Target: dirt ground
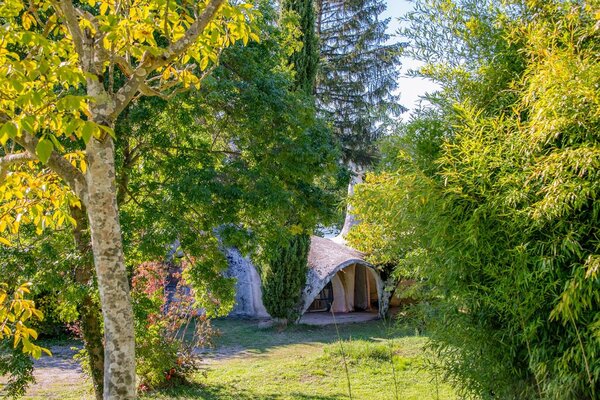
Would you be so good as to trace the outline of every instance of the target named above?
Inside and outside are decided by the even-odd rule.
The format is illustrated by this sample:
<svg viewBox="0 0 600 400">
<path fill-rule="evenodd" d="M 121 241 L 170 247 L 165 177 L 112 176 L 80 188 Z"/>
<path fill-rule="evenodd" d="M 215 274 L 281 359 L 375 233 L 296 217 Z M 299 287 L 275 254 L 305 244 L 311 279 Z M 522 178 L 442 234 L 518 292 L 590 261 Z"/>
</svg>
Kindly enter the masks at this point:
<svg viewBox="0 0 600 400">
<path fill-rule="evenodd" d="M 24 398 L 32 400 L 59 400 L 63 398 L 62 393 L 69 392 L 83 400 L 93 399 L 93 397 L 89 392 L 90 385 L 86 382 L 86 378 L 78 362 L 72 358 L 79 349 L 70 345 L 60 345 L 49 346 L 49 349 L 52 353 L 52 357 L 44 356 L 34 362 L 34 376 L 36 381 L 29 389 Z M 0 377 L 0 382 L 5 382 L 6 378 Z"/>
</svg>

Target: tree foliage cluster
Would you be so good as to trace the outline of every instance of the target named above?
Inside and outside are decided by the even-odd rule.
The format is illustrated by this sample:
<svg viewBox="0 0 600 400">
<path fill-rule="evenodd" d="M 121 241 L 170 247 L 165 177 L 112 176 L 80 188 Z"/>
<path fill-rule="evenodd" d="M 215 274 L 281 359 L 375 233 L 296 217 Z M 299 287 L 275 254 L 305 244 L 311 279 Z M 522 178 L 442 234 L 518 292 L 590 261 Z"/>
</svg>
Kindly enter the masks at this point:
<svg viewBox="0 0 600 400">
<path fill-rule="evenodd" d="M 135 349 L 132 312 L 115 185 L 114 129 L 116 120 L 133 101 L 144 96 L 169 97 L 198 85 L 218 59 L 220 52 L 238 41 L 245 43 L 257 37 L 252 22 L 257 14 L 252 4 L 214 0 L 203 2 L 139 1 L 92 1 L 75 3 L 69 0 L 55 2 L 10 0 L 0 4 L 0 16 L 3 28 L 0 32 L 0 86 L 2 90 L 0 101 L 1 182 L 14 180 L 9 167 L 28 168 L 47 170 L 41 178 L 55 181 L 58 176 L 63 184 L 54 186 L 56 192 L 73 192 L 87 215 L 95 270 L 103 313 L 106 346 L 105 356 L 104 397 L 109 398 L 135 398 Z M 19 179 L 4 197 L 17 199 L 2 201 L 2 236 L 15 233 L 23 213 L 23 199 L 29 198 L 28 180 Z M 33 210 L 30 220 L 42 227 L 50 220 L 59 229 L 59 221 L 66 222 L 65 211 L 71 204 L 60 203 L 61 196 L 42 196 L 51 207 L 48 215 L 40 208 L 36 197 L 47 187 L 43 184 L 27 205 Z M 73 162 L 71 154 L 75 151 L 84 162 Z M 61 210 L 56 219 L 52 218 L 52 210 Z M 27 165 L 26 161 L 36 161 L 35 165 Z"/>
<path fill-rule="evenodd" d="M 307 262 L 310 243 L 310 234 L 297 234 L 276 247 L 277 251 L 270 255 L 268 262 L 263 264 L 261 272 L 263 283 L 263 300 L 265 307 L 272 317 L 287 321 L 294 321 L 300 317 L 299 307 L 302 293 L 305 287 L 308 270 Z"/>
<path fill-rule="evenodd" d="M 144 261 L 143 257 L 153 253 L 159 258 L 165 254 L 164 244 L 177 240 L 186 255 L 194 259 L 194 265 L 186 271 L 186 279 L 191 282 L 203 306 L 213 315 L 226 315 L 233 304 L 233 281 L 223 278 L 222 273 L 227 266 L 222 246 L 235 246 L 245 253 L 262 254 L 258 258 L 266 260 L 277 252 L 277 244 L 330 219 L 337 200 L 337 146 L 328 129 L 317 117 L 310 97 L 295 88 L 295 74 L 288 69 L 288 50 L 284 44 L 298 40 L 296 29 L 275 25 L 278 15 L 266 1 L 261 9 L 261 42 L 229 48 L 221 54 L 220 64 L 204 81 L 201 90 L 176 97 L 168 102 L 150 99 L 133 106 L 116 126 L 118 163 L 123 175 L 117 180 L 127 186 L 121 209 L 125 244 L 133 264 Z"/>
<path fill-rule="evenodd" d="M 234 244 L 248 248 L 287 231 L 291 213 L 298 225 L 313 226 L 328 213 L 334 200 L 329 188 L 335 184 L 336 147 L 326 128 L 316 120 L 313 104 L 292 89 L 294 80 L 287 65 L 288 43 L 299 49 L 297 29 L 290 21 L 277 28 L 272 2 L 247 3 L 216 1 L 195 4 L 166 2 L 93 2 L 85 4 L 35 2 L 27 7 L 17 1 L 2 3 L 3 36 L 1 54 L 4 70 L 0 83 L 3 89 L 0 138 L 1 228 L 3 249 L 2 269 L 15 278 L 30 278 L 50 293 L 61 320 L 87 322 L 82 304 L 95 304 L 95 327 L 109 339 L 106 366 L 121 357 L 117 367 L 106 369 L 104 397 L 128 398 L 134 396 L 131 362 L 132 321 L 128 320 L 128 279 L 142 262 L 164 258 L 167 244 L 178 242 L 190 265 L 185 278 L 195 286 L 198 299 L 213 316 L 226 313 L 233 302 L 233 283 L 220 275 L 226 265 L 220 246 Z M 101 353 L 91 369 L 99 374 L 96 396 L 102 398 L 102 337 L 98 335 Z M 102 301 L 105 324 L 99 322 L 99 296 Z M 92 268 L 91 249 L 95 254 L 96 280 Z M 179 93 L 194 88 L 188 96 Z M 206 83 L 197 91 L 200 79 Z"/>
<path fill-rule="evenodd" d="M 31 322 L 44 319 L 44 315 L 36 306 L 35 302 L 27 297 L 31 293 L 30 289 L 31 283 L 27 282 L 15 288 L 9 288 L 8 284 L 0 283 L 0 374 L 8 376 L 8 383 L 1 389 L 0 394 L 13 397 L 23 395 L 26 387 L 32 380 L 32 364 L 30 356 L 37 359 L 44 352 L 51 356 L 50 351 L 33 343 L 38 337 L 38 331 L 32 328 Z"/>
<path fill-rule="evenodd" d="M 369 253 L 374 262 L 394 262 L 400 273 L 416 276 L 436 300 L 428 311 L 431 346 L 448 378 L 460 388 L 465 397 L 516 399 L 597 399 L 600 382 L 600 341 L 599 202 L 600 58 L 600 4 L 596 1 L 528 1 L 524 2 L 417 0 L 414 12 L 408 16 L 405 34 L 411 41 L 410 53 L 426 65 L 415 73 L 439 83 L 441 90 L 428 96 L 431 105 L 422 107 L 407 124 L 401 125 L 396 136 L 386 139 L 380 169 L 358 190 L 352 205 L 363 223 L 354 233 L 354 243 Z"/>
<path fill-rule="evenodd" d="M 381 14 L 387 9 L 384 0 L 318 0 L 316 6 L 316 29 L 320 44 L 320 60 L 315 89 L 317 104 L 320 114 L 330 125 L 334 134 L 342 144 L 342 161 L 347 165 L 352 163 L 367 167 L 376 157 L 375 141 L 385 134 L 394 118 L 405 110 L 399 103 L 399 99 L 395 92 L 398 87 L 399 61 L 402 44 L 395 42 L 390 43 L 391 35 L 386 33 L 390 19 L 382 19 Z"/>
<path fill-rule="evenodd" d="M 379 18 L 386 7 L 382 0 L 356 0 L 346 1 L 324 0 L 284 0 L 281 5 L 281 22 L 291 17 L 298 17 L 300 49 L 293 48 L 288 62 L 295 81 L 295 88 L 315 104 L 320 118 L 341 147 L 337 162 L 348 172 L 360 175 L 363 168 L 371 163 L 376 157 L 375 140 L 385 133 L 390 123 L 404 108 L 400 106 L 394 93 L 397 83 L 400 48 L 400 43 L 388 44 L 390 37 L 386 32 L 389 20 Z M 316 225 L 299 223 L 295 217 L 289 220 L 289 232 L 281 232 L 280 237 L 284 242 L 280 245 L 273 241 L 261 251 L 257 259 L 261 269 L 265 289 L 263 296 L 267 310 L 273 316 L 285 319 L 294 314 L 299 305 L 290 304 L 290 299 L 299 299 L 305 282 L 307 260 L 295 261 L 289 254 L 291 249 L 297 249 L 296 254 L 308 256 L 310 242 L 304 236 L 313 232 Z M 287 258 L 296 266 L 285 267 L 280 264 Z M 349 214 L 344 225 L 349 226 L 353 220 Z M 282 309 L 278 304 L 287 304 L 288 310 Z M 298 246 L 307 246 L 303 251 Z"/>
<path fill-rule="evenodd" d="M 313 226 L 326 219 L 335 202 L 337 146 L 325 126 L 317 120 L 312 102 L 294 89 L 294 76 L 288 67 L 289 47 L 298 48 L 298 31 L 293 17 L 277 27 L 277 15 L 270 1 L 257 2 L 255 11 L 246 5 L 224 6 L 213 24 L 224 24 L 230 40 L 215 47 L 219 63 L 211 56 L 209 66 L 194 70 L 193 59 L 179 60 L 188 71 L 203 79 L 203 85 L 184 94 L 187 84 L 178 77 L 180 64 L 172 65 L 170 84 L 162 81 L 168 78 L 164 69 L 148 78 L 149 84 L 161 82 L 161 93 L 148 92 L 147 83 L 113 123 L 97 129 L 111 134 L 95 140 L 112 142 L 113 131 L 115 138 L 115 199 L 118 204 L 127 274 L 134 277 L 147 261 L 164 260 L 170 243 L 177 243 L 187 265 L 184 278 L 194 286 L 197 301 L 211 316 L 226 314 L 233 304 L 233 282 L 221 276 L 227 262 L 220 249 L 225 245 L 237 245 L 246 252 L 289 232 L 289 221 L 293 219 L 299 226 Z M 40 130 L 39 134 L 54 143 L 46 164 L 40 163 L 37 150 L 22 150 L 20 139 L 34 133 L 26 128 L 13 133 L 14 120 L 4 123 L 0 167 L 3 244 L 1 266 L 4 279 L 31 280 L 36 284 L 36 296 L 42 296 L 59 321 L 79 324 L 84 336 L 97 398 L 102 398 L 103 362 L 102 324 L 91 255 L 90 230 L 85 217 L 86 204 L 79 190 L 60 168 L 64 159 L 70 164 L 77 186 L 89 171 L 88 159 L 95 150 L 77 151 L 96 136 L 82 137 L 74 130 L 71 136 L 57 136 L 63 131 Z M 134 295 L 134 313 L 137 339 L 137 369 L 146 378 L 146 388 L 164 384 L 164 360 L 177 361 L 178 346 L 163 346 L 163 353 L 154 352 L 164 332 L 163 326 L 148 327 Z M 101 76 L 107 91 L 123 89 L 131 79 L 121 58 Z M 76 128 L 88 132 L 97 124 L 86 112 L 75 112 Z M 113 12 L 101 4 L 79 15 L 81 23 Z M 173 43 L 154 31 L 154 44 L 163 49 Z M 85 338 L 86 326 L 96 333 L 95 347 Z M 59 96 L 80 95 L 72 86 Z M 173 377 L 186 365 L 175 362 Z M 17 353 L 9 358 L 13 364 L 23 358 Z M 240 26 L 252 20 L 252 29 Z M 221 40 L 214 31 L 209 40 Z M 167 4 L 166 14 L 176 16 Z M 28 25 L 36 35 L 38 25 Z M 14 84 L 12 78 L 2 84 Z M 145 43 L 151 38 L 137 38 Z"/>
</svg>

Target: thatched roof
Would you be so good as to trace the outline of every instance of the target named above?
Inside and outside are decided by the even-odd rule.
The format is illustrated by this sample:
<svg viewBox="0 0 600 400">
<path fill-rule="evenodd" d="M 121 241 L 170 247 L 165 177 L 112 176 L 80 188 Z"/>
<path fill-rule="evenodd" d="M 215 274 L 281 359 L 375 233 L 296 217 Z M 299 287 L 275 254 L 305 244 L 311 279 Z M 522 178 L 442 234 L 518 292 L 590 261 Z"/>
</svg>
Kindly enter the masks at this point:
<svg viewBox="0 0 600 400">
<path fill-rule="evenodd" d="M 324 279 L 328 277 L 332 272 L 342 265 L 347 266 L 356 263 L 366 265 L 370 265 L 364 259 L 364 255 L 360 252 L 347 246 L 328 239 L 315 236 L 312 236 L 308 260 L 309 267 L 319 278 Z"/>
</svg>

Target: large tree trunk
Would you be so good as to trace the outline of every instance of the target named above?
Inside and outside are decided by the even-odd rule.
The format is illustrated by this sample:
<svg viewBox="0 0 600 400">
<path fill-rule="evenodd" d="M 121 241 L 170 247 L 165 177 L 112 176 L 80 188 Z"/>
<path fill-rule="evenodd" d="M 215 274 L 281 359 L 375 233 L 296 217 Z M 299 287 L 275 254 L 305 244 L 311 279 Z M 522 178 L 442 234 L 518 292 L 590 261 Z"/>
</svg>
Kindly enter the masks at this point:
<svg viewBox="0 0 600 400">
<path fill-rule="evenodd" d="M 94 299 L 93 294 L 95 287 L 93 277 L 94 270 L 89 233 L 87 231 L 88 225 L 85 214 L 85 209 L 71 208 L 71 214 L 77 223 L 73 231 L 76 246 L 84 262 L 75 271 L 75 281 L 86 288 L 86 292 L 81 302 L 78 307 L 79 319 L 82 331 L 84 341 L 84 345 L 88 356 L 89 366 L 96 399 L 102 400 L 103 396 L 104 364 L 104 349 L 101 325 L 101 309 Z"/>
<path fill-rule="evenodd" d="M 87 214 L 91 231 L 92 246 L 104 321 L 105 340 L 104 399 L 127 400 L 136 398 L 135 369 L 135 345 L 132 306 L 131 307 L 129 284 L 124 262 L 124 258 L 116 197 L 114 155 L 114 147 L 112 139 L 107 136 L 102 139 L 90 138 L 87 147 L 87 157 L 88 167 L 86 178 L 88 189 Z"/>
</svg>

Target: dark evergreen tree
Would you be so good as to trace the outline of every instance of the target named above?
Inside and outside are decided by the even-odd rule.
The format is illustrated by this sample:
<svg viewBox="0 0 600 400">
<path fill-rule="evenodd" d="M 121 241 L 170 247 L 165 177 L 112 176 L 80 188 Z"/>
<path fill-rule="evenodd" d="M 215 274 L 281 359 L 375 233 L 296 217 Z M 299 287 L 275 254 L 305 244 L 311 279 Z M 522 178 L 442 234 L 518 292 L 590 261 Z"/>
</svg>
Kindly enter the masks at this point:
<svg viewBox="0 0 600 400">
<path fill-rule="evenodd" d="M 319 59 L 319 50 L 318 43 L 315 31 L 315 15 L 314 0 L 282 0 L 281 8 L 282 16 L 288 13 L 294 13 L 298 20 L 300 26 L 302 47 L 291 55 L 289 60 L 295 72 L 295 88 L 309 95 L 314 94 L 316 76 Z"/>
<path fill-rule="evenodd" d="M 318 108 L 324 118 L 331 123 L 334 132 L 343 146 L 343 161 L 347 166 L 351 163 L 365 166 L 371 163 L 375 154 L 373 147 L 375 140 L 382 136 L 390 118 L 398 115 L 405 110 L 398 102 L 398 96 L 394 94 L 397 87 L 399 61 L 401 47 L 400 43 L 388 43 L 391 37 L 386 32 L 390 19 L 379 19 L 386 8 L 385 0 L 317 0 L 318 17 L 316 26 L 320 41 L 320 69 L 317 77 L 316 92 Z"/>
<path fill-rule="evenodd" d="M 285 321 L 294 320 L 299 316 L 299 306 L 302 292 L 306 283 L 308 250 L 310 245 L 310 235 L 306 234 L 293 235 L 290 240 L 283 241 L 278 250 L 273 252 L 267 265 L 262 269 L 263 287 L 263 299 L 265 307 L 271 316 Z"/>
<path fill-rule="evenodd" d="M 273 246 L 273 250 L 262 267 L 263 301 L 267 310 L 272 317 L 285 320 L 294 319 L 298 316 L 301 294 L 306 282 L 308 254 L 310 246 L 310 232 L 315 226 L 303 226 L 298 222 L 302 219 L 300 215 L 294 215 L 288 222 L 284 230 L 295 231 L 300 227 L 300 232 L 290 235 L 284 234 Z M 298 20 L 302 46 L 290 55 L 289 61 L 295 73 L 295 79 L 294 90 L 305 94 L 314 101 L 315 82 L 319 57 L 318 43 L 315 32 L 315 9 L 313 0 L 282 0 L 281 7 L 281 19 L 288 18 L 290 14 Z"/>
</svg>

